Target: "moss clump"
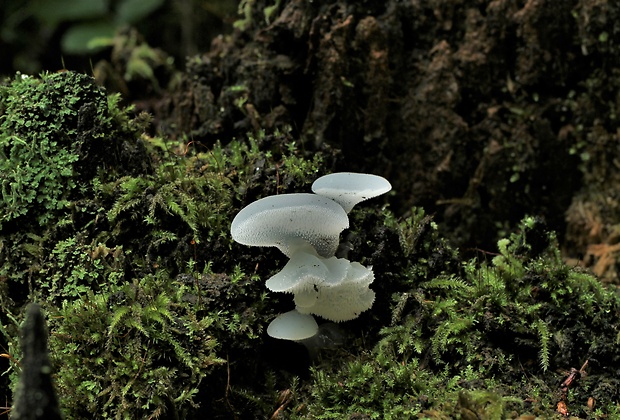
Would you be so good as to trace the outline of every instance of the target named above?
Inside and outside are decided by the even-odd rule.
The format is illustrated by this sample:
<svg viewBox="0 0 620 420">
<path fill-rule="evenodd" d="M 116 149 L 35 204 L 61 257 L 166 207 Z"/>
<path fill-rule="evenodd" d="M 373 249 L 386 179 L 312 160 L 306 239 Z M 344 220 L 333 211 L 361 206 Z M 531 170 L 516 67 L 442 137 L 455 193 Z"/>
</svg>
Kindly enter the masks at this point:
<svg viewBox="0 0 620 420">
<path fill-rule="evenodd" d="M 9 227 L 8 222 L 36 220 L 41 226 L 52 221 L 59 211 L 65 209 L 79 192 L 78 186 L 94 176 L 98 168 L 106 167 L 106 171 L 124 170 L 129 167 L 138 172 L 139 167 L 122 165 L 131 160 L 130 151 L 123 151 L 127 137 L 134 138 L 138 127 L 132 127 L 118 107 L 118 96 L 107 97 L 104 91 L 96 86 L 91 77 L 73 72 L 61 72 L 34 77 L 19 75 L 8 85 L 0 87 L 1 106 L 0 111 L 0 171 L 1 190 L 0 226 Z M 132 153 L 140 153 L 139 148 L 134 145 Z"/>
<path fill-rule="evenodd" d="M 51 328 L 54 333 L 50 348 L 57 368 L 56 382 L 64 411 L 69 418 L 85 418 L 97 413 L 97 418 L 145 418 L 165 415 L 169 418 L 184 418 L 192 407 L 200 383 L 210 372 L 212 366 L 224 362 L 215 355 L 217 342 L 210 333 L 217 315 L 205 315 L 187 298 L 188 288 L 173 281 L 164 270 L 133 282 L 111 287 L 107 291 L 96 294 L 89 292 L 73 302 L 66 301 L 51 314 Z"/>
<path fill-rule="evenodd" d="M 403 245 L 408 251 L 410 264 L 400 282 L 411 286 L 393 295 L 391 319 L 381 321 L 390 325 L 383 328 L 372 349 L 350 357 L 340 357 L 313 371 L 312 396 L 307 401 L 311 418 L 344 418 L 356 413 L 378 418 L 395 418 L 422 414 L 431 418 L 475 413 L 474 418 L 502 418 L 512 413 L 551 413 L 562 398 L 558 385 L 564 380 L 561 371 L 580 366 L 589 359 L 589 374 L 569 394 L 567 402 L 572 414 L 587 415 L 584 408 L 589 397 L 596 398 L 600 413 L 617 413 L 616 403 L 620 398 L 612 372 L 620 366 L 616 319 L 620 311 L 620 299 L 615 292 L 604 289 L 598 280 L 585 272 L 567 266 L 561 261 L 554 234 L 546 231 L 544 223 L 534 218 L 525 218 L 516 233 L 498 243 L 499 252 L 489 261 L 465 261 L 455 270 L 450 258 L 444 259 L 442 272 L 428 277 L 431 258 L 425 250 L 438 249 L 442 242 L 431 222 L 417 210 L 410 219 L 398 225 Z"/>
<path fill-rule="evenodd" d="M 274 253 L 236 251 L 229 235 L 230 222 L 241 207 L 261 196 L 308 188 L 320 168 L 322 153 L 308 157 L 297 149 L 288 131 L 258 132 L 245 139 L 208 147 L 183 139 L 175 140 L 152 137 L 142 133 L 148 118 L 131 118 L 131 109 L 120 109 L 117 96 L 109 97 L 86 76 L 68 73 L 19 78 L 2 88 L 5 101 L 2 111 L 3 164 L 15 169 L 3 179 L 3 206 L 16 205 L 20 211 L 4 218 L 0 241 L 0 345 L 13 361 L 21 359 L 17 338 L 24 307 L 31 299 L 39 301 L 49 316 L 51 360 L 65 418 L 98 417 L 141 418 L 161 416 L 230 415 L 231 408 L 214 402 L 226 397 L 228 374 L 243 377 L 252 369 L 251 379 L 267 376 L 265 366 L 252 358 L 262 343 L 264 326 L 277 308 L 267 308 L 265 290 L 254 280 L 271 270 Z M 1 394 L 9 395 L 15 387 L 19 371 L 17 363 L 11 362 L 0 384 Z M 37 121 L 38 136 L 26 129 L 23 113 Z M 18 103 L 17 96 L 28 94 L 36 99 L 28 106 Z M 225 356 L 232 358 L 231 367 L 219 368 Z M 230 391 L 229 401 L 235 403 L 239 396 Z M 9 202 L 16 195 L 21 201 Z"/>
</svg>

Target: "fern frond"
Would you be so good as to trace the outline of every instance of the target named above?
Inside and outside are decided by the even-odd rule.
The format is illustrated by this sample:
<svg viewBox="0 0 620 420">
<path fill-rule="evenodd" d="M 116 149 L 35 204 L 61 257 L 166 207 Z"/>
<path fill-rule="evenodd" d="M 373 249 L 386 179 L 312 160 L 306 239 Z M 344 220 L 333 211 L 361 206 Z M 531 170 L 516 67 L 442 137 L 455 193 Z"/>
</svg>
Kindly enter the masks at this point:
<svg viewBox="0 0 620 420">
<path fill-rule="evenodd" d="M 112 336 L 113 332 L 115 332 L 116 328 L 121 322 L 129 313 L 131 308 L 128 306 L 120 306 L 114 309 L 108 330 L 108 337 Z"/>
</svg>

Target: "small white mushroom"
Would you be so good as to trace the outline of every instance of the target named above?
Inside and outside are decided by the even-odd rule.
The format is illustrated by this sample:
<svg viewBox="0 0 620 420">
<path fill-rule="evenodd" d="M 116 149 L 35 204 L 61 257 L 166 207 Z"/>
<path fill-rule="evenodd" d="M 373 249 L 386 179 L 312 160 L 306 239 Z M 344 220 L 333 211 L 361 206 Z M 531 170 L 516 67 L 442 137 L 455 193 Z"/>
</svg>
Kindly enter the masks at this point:
<svg viewBox="0 0 620 420">
<path fill-rule="evenodd" d="M 315 320 L 311 315 L 299 313 L 296 309 L 277 316 L 269 325 L 267 329 L 267 334 L 272 337 L 279 339 L 298 341 L 312 337 L 317 334 L 319 328 Z"/>
<path fill-rule="evenodd" d="M 347 275 L 351 263 L 347 260 L 334 257 L 326 258 L 319 257 L 309 246 L 310 249 L 296 251 L 282 270 L 267 280 L 266 287 L 272 291 L 277 292 L 292 293 L 297 307 L 304 308 L 311 308 L 316 304 L 322 289 L 329 285 L 339 284 Z"/>
<path fill-rule="evenodd" d="M 326 175 L 319 178 L 312 184 L 312 191 L 319 195 L 327 197 L 335 201 L 342 206 L 348 214 L 354 206 L 360 202 L 383 194 L 391 190 L 391 184 L 384 178 L 380 176 L 370 174 L 346 172 L 340 172 Z"/>
<path fill-rule="evenodd" d="M 331 283 L 326 282 L 320 285 L 317 289 L 318 294 L 317 298 L 312 306 L 305 306 L 297 305 L 297 310 L 302 313 L 317 315 L 332 321 L 339 322 L 351 320 L 356 318 L 363 312 L 371 308 L 374 302 L 375 294 L 373 290 L 369 289 L 370 284 L 374 279 L 374 274 L 372 270 L 363 266 L 358 263 L 342 259 L 340 260 L 348 263 L 347 276 L 338 283 Z M 295 303 L 297 304 L 297 295 L 295 295 Z"/>
<path fill-rule="evenodd" d="M 234 240 L 244 245 L 257 246 L 276 246 L 286 255 L 291 257 L 295 251 L 310 243 L 320 256 L 328 257 L 334 254 L 338 246 L 340 233 L 349 226 L 348 216 L 341 206 L 329 199 L 316 194 L 300 193 L 269 196 L 254 202 L 247 206 L 238 213 L 231 224 L 231 233 Z"/>
<path fill-rule="evenodd" d="M 307 288 L 313 289 L 318 285 L 323 283 L 334 284 L 340 283 L 345 277 L 349 269 L 350 262 L 345 259 L 340 259 L 335 257 L 325 258 L 320 257 L 315 253 L 307 249 L 296 251 L 288 262 L 281 271 L 270 278 L 266 282 L 267 288 L 275 292 L 295 293 Z"/>
</svg>

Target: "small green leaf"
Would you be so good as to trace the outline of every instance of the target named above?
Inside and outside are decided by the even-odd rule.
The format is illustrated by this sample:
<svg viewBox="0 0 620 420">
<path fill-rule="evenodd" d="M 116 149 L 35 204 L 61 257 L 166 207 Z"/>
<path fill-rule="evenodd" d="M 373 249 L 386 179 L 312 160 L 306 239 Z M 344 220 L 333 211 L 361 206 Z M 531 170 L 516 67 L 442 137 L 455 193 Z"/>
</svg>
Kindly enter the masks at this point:
<svg viewBox="0 0 620 420">
<path fill-rule="evenodd" d="M 92 44 L 93 40 L 104 38 L 112 38 L 116 28 L 110 21 L 103 21 L 89 22 L 75 25 L 69 28 L 62 38 L 61 43 L 63 52 L 71 54 L 82 54 L 92 52 L 95 50 L 90 46 L 95 46 L 98 44 Z"/>
<path fill-rule="evenodd" d="M 143 19 L 163 5 L 164 0 L 125 0 L 120 3 L 116 11 L 116 21 L 119 25 L 135 23 Z"/>
<path fill-rule="evenodd" d="M 54 26 L 65 21 L 83 21 L 89 19 L 104 17 L 108 12 L 107 6 L 108 0 L 35 0 L 31 2 L 31 12 L 40 20 Z"/>
</svg>

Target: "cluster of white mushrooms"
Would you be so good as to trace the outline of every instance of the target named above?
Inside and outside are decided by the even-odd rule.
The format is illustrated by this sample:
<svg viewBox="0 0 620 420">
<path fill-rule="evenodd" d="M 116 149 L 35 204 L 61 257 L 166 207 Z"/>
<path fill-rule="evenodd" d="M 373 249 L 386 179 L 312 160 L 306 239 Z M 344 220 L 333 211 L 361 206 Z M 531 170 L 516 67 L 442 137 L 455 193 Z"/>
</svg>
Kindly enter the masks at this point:
<svg viewBox="0 0 620 420">
<path fill-rule="evenodd" d="M 348 213 L 357 203 L 388 192 L 391 188 L 390 182 L 380 176 L 348 172 L 330 174 L 317 179 L 312 186 L 313 193 L 284 194 L 266 197 L 247 206 L 236 215 L 231 226 L 231 235 L 236 242 L 251 246 L 275 246 L 290 258 L 282 271 L 267 280 L 266 287 L 273 291 L 293 294 L 296 308 L 275 318 L 268 327 L 267 332 L 271 337 L 299 341 L 313 337 L 319 330 L 313 314 L 331 321 L 339 322 L 354 319 L 373 305 L 375 294 L 369 287 L 374 279 L 373 270 L 355 262 L 333 256 L 338 248 L 340 233 L 349 226 Z"/>
</svg>

